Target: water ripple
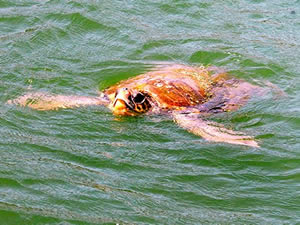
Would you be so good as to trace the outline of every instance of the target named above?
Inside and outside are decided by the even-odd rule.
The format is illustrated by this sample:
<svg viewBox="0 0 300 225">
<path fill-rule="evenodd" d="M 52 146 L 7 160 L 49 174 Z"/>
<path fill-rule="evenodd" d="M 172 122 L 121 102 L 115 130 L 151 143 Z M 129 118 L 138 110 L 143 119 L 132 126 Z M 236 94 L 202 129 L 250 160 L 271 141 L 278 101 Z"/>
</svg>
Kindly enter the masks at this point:
<svg viewBox="0 0 300 225">
<path fill-rule="evenodd" d="M 11 224 L 241 224 L 297 224 L 299 217 L 299 142 L 299 51 L 297 39 L 299 35 L 298 2 L 286 1 L 199 2 L 190 0 L 184 2 L 164 1 L 104 1 L 77 1 L 59 2 L 55 0 L 43 1 L 5 1 L 0 2 L 0 100 L 2 104 L 0 111 L 0 223 Z M 97 95 L 99 89 L 103 89 L 119 81 L 171 63 L 215 65 L 223 68 L 234 76 L 273 90 L 262 96 L 255 97 L 239 111 L 210 117 L 211 120 L 256 136 L 262 147 L 258 149 L 208 142 L 176 126 L 170 118 L 162 116 L 115 119 L 105 107 L 92 107 L 45 112 L 4 104 L 8 100 L 30 91 L 41 91 L 60 94 Z M 286 93 L 281 96 L 279 90 Z"/>
</svg>

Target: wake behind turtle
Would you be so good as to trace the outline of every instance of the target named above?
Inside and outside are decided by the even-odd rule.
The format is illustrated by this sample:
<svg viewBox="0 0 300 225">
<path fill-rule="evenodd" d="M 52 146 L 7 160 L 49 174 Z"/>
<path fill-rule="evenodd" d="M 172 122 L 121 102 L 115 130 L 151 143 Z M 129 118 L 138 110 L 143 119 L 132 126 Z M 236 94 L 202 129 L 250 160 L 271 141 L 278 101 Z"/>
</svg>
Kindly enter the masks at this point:
<svg viewBox="0 0 300 225">
<path fill-rule="evenodd" d="M 7 102 L 10 103 L 26 106 L 39 110 L 55 110 L 61 108 L 70 108 L 93 105 L 103 105 L 108 107 L 117 116 L 131 116 L 157 114 L 169 115 L 178 125 L 192 133 L 210 141 L 221 142 L 258 147 L 258 144 L 253 137 L 242 133 L 227 129 L 223 125 L 213 122 L 207 120 L 208 116 L 212 114 L 234 111 L 243 105 L 255 94 L 264 92 L 263 88 L 249 83 L 245 81 L 231 77 L 227 73 L 218 71 L 215 67 L 198 67 L 182 65 L 169 65 L 150 72 L 145 73 L 121 82 L 106 89 L 97 97 L 54 95 L 43 93 L 29 93 L 16 99 Z"/>
</svg>

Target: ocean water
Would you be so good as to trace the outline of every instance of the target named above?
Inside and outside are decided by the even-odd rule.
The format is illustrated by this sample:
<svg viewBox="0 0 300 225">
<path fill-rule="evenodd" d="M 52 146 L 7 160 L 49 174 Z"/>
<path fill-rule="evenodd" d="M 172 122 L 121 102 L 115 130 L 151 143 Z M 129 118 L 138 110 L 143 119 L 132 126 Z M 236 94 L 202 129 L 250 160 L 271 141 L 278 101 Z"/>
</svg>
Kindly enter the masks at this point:
<svg viewBox="0 0 300 225">
<path fill-rule="evenodd" d="M 0 165 L 0 224 L 189 224 L 300 224 L 300 65 L 300 0 L 280 0 L 202 1 L 190 0 L 112 1 L 4 0 L 0 2 Z M 105 107 L 91 107 L 53 111 L 37 111 L 27 108 L 8 105 L 6 101 L 31 91 L 43 91 L 58 94 L 97 95 L 100 90 L 119 81 L 149 71 L 158 64 L 181 63 L 191 65 L 214 65 L 224 69 L 234 76 L 263 86 L 269 81 L 286 93 L 281 96 L 276 89 L 263 96 L 255 98 L 238 111 L 215 116 L 210 119 L 255 136 L 262 147 L 256 148 L 208 142 L 176 126 L 169 117 L 157 116 L 117 119 Z"/>
</svg>

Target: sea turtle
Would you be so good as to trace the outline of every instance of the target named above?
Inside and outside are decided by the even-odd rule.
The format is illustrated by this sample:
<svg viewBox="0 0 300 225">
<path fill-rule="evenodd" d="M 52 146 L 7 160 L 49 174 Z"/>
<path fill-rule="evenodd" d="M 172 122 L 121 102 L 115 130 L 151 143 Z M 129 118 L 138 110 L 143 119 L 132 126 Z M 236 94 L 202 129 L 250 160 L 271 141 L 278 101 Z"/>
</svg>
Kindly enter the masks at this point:
<svg viewBox="0 0 300 225">
<path fill-rule="evenodd" d="M 77 96 L 51 95 L 44 93 L 28 93 L 16 99 L 7 102 L 27 106 L 39 110 L 50 110 L 62 108 L 68 108 L 92 105 L 103 105 L 108 107 L 117 116 L 134 116 L 144 114 L 163 114 L 170 115 L 178 125 L 192 133 L 210 141 L 223 142 L 258 147 L 258 144 L 252 136 L 248 136 L 240 132 L 230 130 L 221 125 L 214 122 L 210 122 L 206 120 L 208 115 L 236 110 L 247 102 L 250 97 L 258 93 L 262 93 L 263 88 L 230 76 L 226 73 L 219 70 L 213 67 L 178 65 L 166 65 L 141 75 L 120 82 L 104 90 L 99 97 Z"/>
</svg>

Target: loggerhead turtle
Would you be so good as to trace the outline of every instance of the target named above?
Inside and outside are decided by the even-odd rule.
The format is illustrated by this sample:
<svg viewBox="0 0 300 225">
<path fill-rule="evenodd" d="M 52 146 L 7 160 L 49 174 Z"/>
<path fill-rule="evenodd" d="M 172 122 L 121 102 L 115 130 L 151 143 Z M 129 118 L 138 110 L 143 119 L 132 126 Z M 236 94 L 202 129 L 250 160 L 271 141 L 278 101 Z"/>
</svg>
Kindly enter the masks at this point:
<svg viewBox="0 0 300 225">
<path fill-rule="evenodd" d="M 232 131 L 217 123 L 208 121 L 205 119 L 208 115 L 236 110 L 247 102 L 249 98 L 255 94 L 260 93 L 264 89 L 258 86 L 254 85 L 242 80 L 231 77 L 224 72 L 220 72 L 217 68 L 212 67 L 177 65 L 168 65 L 135 77 L 120 82 L 104 90 L 99 97 L 77 96 L 51 95 L 44 93 L 28 93 L 16 99 L 7 102 L 27 106 L 39 110 L 52 110 L 62 108 L 69 108 L 92 105 L 103 105 L 108 107 L 117 116 L 134 116 L 144 114 L 165 114 L 170 115 L 179 126 L 196 135 L 200 136 L 209 141 L 222 142 L 258 147 L 258 144 L 252 136 L 248 136 L 240 132 Z"/>
</svg>

